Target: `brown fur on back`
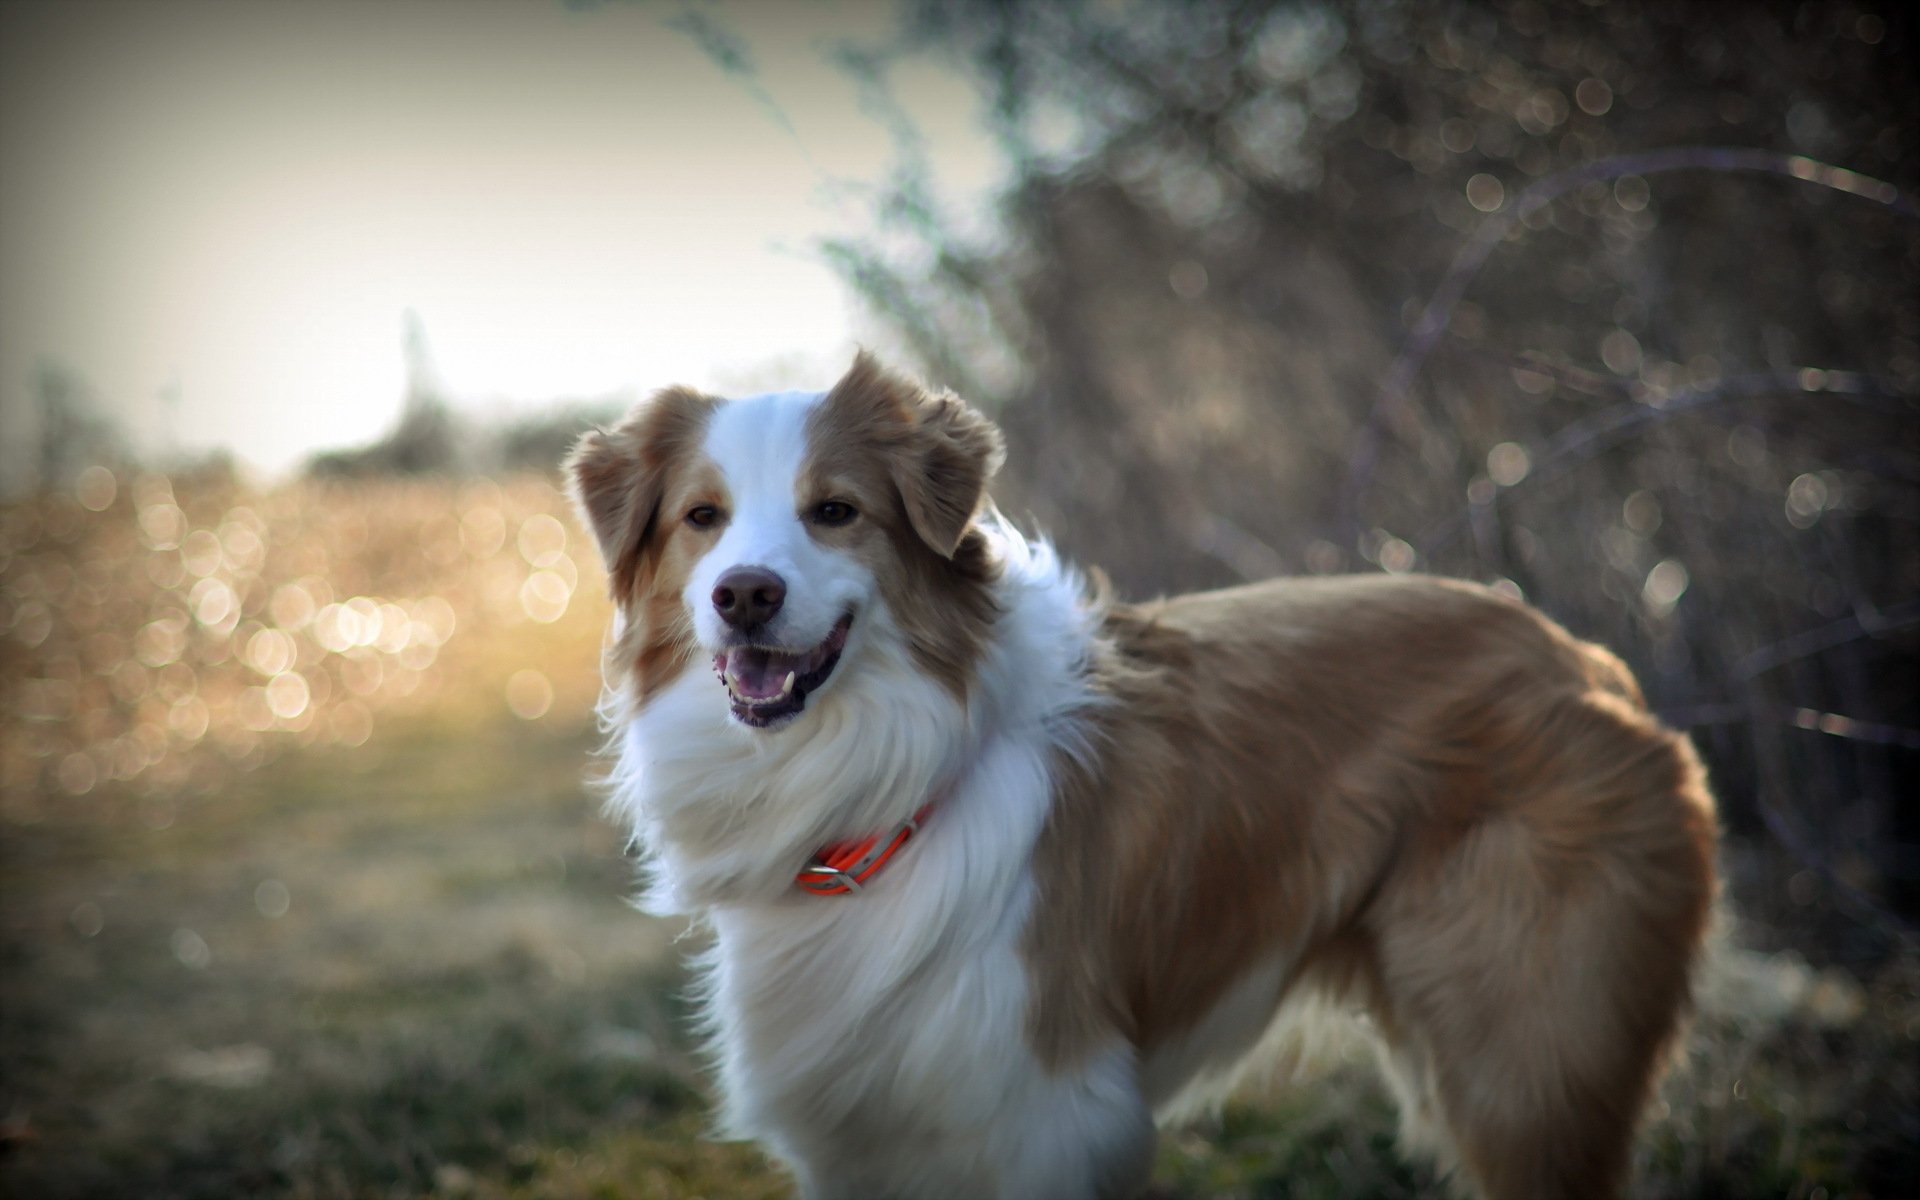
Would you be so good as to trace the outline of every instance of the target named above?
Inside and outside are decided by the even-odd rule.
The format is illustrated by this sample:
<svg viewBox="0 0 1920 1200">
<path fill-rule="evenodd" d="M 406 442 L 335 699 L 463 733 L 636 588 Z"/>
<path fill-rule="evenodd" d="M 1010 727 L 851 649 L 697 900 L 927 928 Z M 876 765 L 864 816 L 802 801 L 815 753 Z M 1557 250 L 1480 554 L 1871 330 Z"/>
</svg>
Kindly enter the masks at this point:
<svg viewBox="0 0 1920 1200">
<path fill-rule="evenodd" d="M 1612 655 L 1577 641 L 1529 609 L 1469 584 L 1388 577 L 1282 581 L 1111 611 L 1095 677 L 1110 702 L 1088 717 L 1097 750 L 1090 767 L 1068 763 L 1035 858 L 1041 893 L 1024 945 L 1036 987 L 1029 1032 L 1042 1059 L 1066 1069 L 1121 1035 L 1146 1058 L 1192 1030 L 1256 963 L 1285 962 L 1290 986 L 1319 988 L 1370 1010 L 1398 1068 L 1411 1129 L 1427 1128 L 1489 1196 L 1613 1195 L 1623 1175 L 1632 1127 L 1686 1003 L 1689 967 L 1703 934 L 1713 890 L 1713 807 L 1691 747 L 1647 716 L 1631 678 Z"/>
</svg>

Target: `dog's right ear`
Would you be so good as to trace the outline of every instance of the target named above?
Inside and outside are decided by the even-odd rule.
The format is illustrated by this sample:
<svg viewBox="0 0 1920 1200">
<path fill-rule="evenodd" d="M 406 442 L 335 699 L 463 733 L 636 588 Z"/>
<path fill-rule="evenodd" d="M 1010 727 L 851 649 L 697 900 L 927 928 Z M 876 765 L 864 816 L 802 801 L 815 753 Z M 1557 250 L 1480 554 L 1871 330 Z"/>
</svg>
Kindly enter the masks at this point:
<svg viewBox="0 0 1920 1200">
<path fill-rule="evenodd" d="M 884 451 L 904 513 L 915 534 L 940 557 L 952 560 L 986 494 L 986 484 L 1005 458 L 1001 434 L 989 419 L 949 392 L 934 394 L 915 381 L 887 370 L 869 352 L 860 351 L 846 375 L 827 393 L 821 410 L 838 416 L 832 438 L 859 441 Z"/>
<path fill-rule="evenodd" d="M 581 517 L 596 539 L 609 576 L 610 592 L 617 603 L 627 599 L 646 572 L 651 557 L 649 546 L 666 486 L 668 470 L 683 442 L 696 441 L 715 400 L 687 389 L 673 387 L 642 401 L 618 424 L 609 429 L 592 429 L 579 439 L 564 465 L 570 495 Z"/>
<path fill-rule="evenodd" d="M 571 497 L 581 518 L 595 536 L 609 577 L 610 590 L 616 602 L 629 595 L 639 572 L 639 557 L 662 496 L 661 472 L 646 470 L 638 445 L 623 426 L 609 430 L 593 429 L 580 438 L 565 464 Z"/>
</svg>

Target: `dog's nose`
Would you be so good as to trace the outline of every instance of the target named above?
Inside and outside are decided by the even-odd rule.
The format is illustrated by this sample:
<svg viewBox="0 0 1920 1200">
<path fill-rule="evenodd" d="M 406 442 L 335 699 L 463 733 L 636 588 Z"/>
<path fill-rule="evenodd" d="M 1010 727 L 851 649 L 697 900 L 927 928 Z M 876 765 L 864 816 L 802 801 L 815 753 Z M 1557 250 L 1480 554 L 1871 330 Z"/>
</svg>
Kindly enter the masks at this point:
<svg viewBox="0 0 1920 1200">
<path fill-rule="evenodd" d="M 730 625 L 743 630 L 763 625 L 777 615 L 783 603 L 786 592 L 784 580 L 773 571 L 760 567 L 749 566 L 731 568 L 719 578 L 712 592 L 712 602 L 719 615 Z"/>
</svg>

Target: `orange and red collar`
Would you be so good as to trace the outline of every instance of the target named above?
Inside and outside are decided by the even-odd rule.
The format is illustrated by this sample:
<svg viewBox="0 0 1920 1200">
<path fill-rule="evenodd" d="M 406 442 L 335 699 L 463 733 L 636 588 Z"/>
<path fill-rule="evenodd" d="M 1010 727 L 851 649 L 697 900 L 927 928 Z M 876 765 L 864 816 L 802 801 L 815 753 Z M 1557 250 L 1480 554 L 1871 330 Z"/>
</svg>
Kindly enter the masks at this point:
<svg viewBox="0 0 1920 1200">
<path fill-rule="evenodd" d="M 801 889 L 816 895 L 834 895 L 856 893 L 887 864 L 919 829 L 934 808 L 930 802 L 885 835 L 875 834 L 863 839 L 832 843 L 820 849 L 810 861 L 796 876 L 795 882 Z"/>
</svg>

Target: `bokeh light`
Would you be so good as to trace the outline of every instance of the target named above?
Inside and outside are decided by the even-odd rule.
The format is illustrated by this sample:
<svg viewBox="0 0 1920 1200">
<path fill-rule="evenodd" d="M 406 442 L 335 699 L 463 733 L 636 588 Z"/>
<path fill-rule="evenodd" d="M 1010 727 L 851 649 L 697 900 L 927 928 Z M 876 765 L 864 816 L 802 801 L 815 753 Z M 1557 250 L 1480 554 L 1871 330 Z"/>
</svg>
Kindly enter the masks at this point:
<svg viewBox="0 0 1920 1200">
<path fill-rule="evenodd" d="M 111 505 L 117 493 L 117 482 L 112 471 L 100 464 L 84 468 L 76 481 L 75 494 L 81 506 L 92 512 L 102 512 Z"/>
<path fill-rule="evenodd" d="M 83 472 L 74 490 L 0 508 L 0 661 L 8 722 L 0 731 L 0 776 L 8 785 L 3 816 L 30 821 L 41 805 L 101 795 L 112 784 L 152 798 L 261 764 L 290 746 L 364 746 L 386 718 L 489 710 L 539 720 L 564 697 L 571 711 L 586 712 L 598 687 L 599 646 L 609 613 L 597 586 L 580 595 L 583 568 L 597 581 L 598 564 L 573 557 L 592 542 L 579 536 L 565 497 L 547 480 L 473 481 L 456 486 L 392 480 L 351 486 L 307 480 L 258 491 L 220 473 L 172 478 L 154 472 L 121 477 L 105 467 Z"/>
<path fill-rule="evenodd" d="M 291 893 L 286 884 L 277 878 L 270 878 L 262 881 L 255 889 L 254 898 L 257 909 L 263 916 L 274 919 L 284 916 L 291 908 Z"/>
<path fill-rule="evenodd" d="M 508 680 L 505 691 L 507 705 L 514 714 L 524 720 L 537 720 L 550 710 L 553 700 L 553 687 L 544 673 L 530 668 L 518 671 Z"/>
</svg>

